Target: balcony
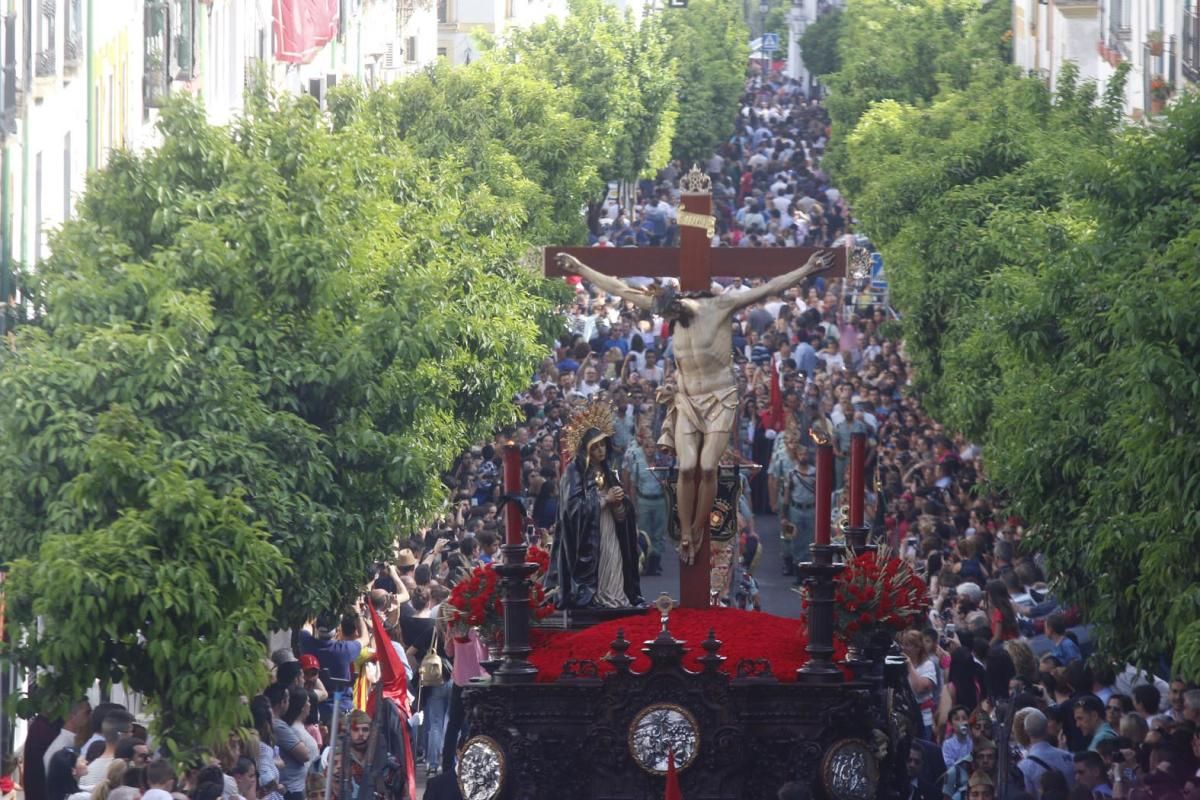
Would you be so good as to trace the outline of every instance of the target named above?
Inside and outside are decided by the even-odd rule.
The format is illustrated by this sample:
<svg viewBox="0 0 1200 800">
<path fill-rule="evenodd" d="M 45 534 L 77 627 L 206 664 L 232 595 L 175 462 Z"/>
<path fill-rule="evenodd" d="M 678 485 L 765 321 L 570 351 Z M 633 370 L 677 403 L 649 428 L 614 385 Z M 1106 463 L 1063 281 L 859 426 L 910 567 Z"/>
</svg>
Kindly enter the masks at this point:
<svg viewBox="0 0 1200 800">
<path fill-rule="evenodd" d="M 1190 82 L 1200 81 L 1200 9 L 1193 7 L 1184 11 L 1182 36 L 1181 59 L 1181 69 L 1183 78 Z"/>
</svg>

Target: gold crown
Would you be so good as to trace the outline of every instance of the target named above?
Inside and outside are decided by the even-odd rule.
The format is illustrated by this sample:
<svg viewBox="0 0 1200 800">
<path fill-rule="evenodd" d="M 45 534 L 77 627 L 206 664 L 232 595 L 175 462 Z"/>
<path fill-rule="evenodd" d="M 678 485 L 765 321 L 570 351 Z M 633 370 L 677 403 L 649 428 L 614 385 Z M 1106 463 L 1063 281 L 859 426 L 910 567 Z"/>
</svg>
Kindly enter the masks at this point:
<svg viewBox="0 0 1200 800">
<path fill-rule="evenodd" d="M 595 428 L 605 435 L 611 437 L 615 432 L 615 426 L 612 406 L 608 402 L 588 402 L 583 409 L 574 415 L 564 430 L 561 441 L 562 455 L 564 462 L 573 458 L 583 435 L 589 428 Z"/>
<path fill-rule="evenodd" d="M 696 163 L 681 180 L 681 191 L 691 193 L 711 193 L 712 187 L 711 178 L 700 169 Z"/>
</svg>

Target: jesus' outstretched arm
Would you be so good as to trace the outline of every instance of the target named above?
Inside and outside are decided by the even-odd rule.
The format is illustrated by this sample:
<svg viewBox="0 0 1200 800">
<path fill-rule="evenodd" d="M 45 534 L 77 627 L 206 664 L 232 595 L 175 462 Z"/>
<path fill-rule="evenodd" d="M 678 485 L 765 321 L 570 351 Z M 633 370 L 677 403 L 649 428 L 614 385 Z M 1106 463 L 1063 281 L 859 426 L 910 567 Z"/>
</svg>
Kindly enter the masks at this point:
<svg viewBox="0 0 1200 800">
<path fill-rule="evenodd" d="M 594 285 L 609 293 L 630 301 L 643 310 L 653 310 L 653 297 L 648 293 L 640 289 L 632 287 L 617 279 L 599 272 L 589 267 L 573 256 L 560 252 L 556 257 L 556 262 L 561 269 L 579 275 Z"/>
<path fill-rule="evenodd" d="M 777 276 L 764 284 L 746 291 L 723 295 L 729 297 L 733 302 L 733 310 L 737 310 L 751 305 L 773 295 L 781 294 L 789 288 L 797 284 L 809 275 L 827 268 L 833 257 L 828 251 L 819 251 L 812 255 L 804 265 L 790 272 Z"/>
</svg>

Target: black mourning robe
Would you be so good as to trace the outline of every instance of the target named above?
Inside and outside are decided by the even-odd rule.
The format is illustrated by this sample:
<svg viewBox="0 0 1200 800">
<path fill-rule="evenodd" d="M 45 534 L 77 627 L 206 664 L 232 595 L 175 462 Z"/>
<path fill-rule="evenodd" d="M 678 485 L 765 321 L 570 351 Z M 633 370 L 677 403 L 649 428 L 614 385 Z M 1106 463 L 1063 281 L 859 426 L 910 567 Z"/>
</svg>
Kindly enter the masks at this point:
<svg viewBox="0 0 1200 800">
<path fill-rule="evenodd" d="M 557 530 L 552 549 L 551 565 L 547 579 L 547 589 L 558 588 L 557 604 L 561 608 L 585 608 L 596 604 L 599 580 L 601 492 L 596 482 L 596 473 L 602 471 L 606 487 L 621 486 L 614 467 L 611 441 L 606 440 L 608 455 L 601 471 L 587 463 L 587 443 L 599 435 L 599 431 L 590 429 L 582 438 L 575 457 L 566 467 L 559 483 Z M 640 589 L 638 540 L 634 506 L 627 495 L 623 502 L 625 511 L 624 519 L 613 518 L 621 554 L 625 596 L 633 606 L 644 605 Z"/>
</svg>

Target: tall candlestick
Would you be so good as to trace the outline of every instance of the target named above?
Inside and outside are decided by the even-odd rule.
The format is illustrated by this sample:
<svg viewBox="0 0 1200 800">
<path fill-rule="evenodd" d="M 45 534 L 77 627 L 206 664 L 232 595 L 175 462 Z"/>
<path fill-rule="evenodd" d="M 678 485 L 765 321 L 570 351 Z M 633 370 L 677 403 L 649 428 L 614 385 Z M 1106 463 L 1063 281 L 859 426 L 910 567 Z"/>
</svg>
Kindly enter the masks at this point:
<svg viewBox="0 0 1200 800">
<path fill-rule="evenodd" d="M 520 451 L 513 442 L 507 442 L 503 449 L 503 492 L 510 497 L 519 497 L 522 491 L 521 480 L 521 466 Z M 509 545 L 516 545 L 525 544 L 522 528 L 523 517 L 519 504 L 510 501 L 505 507 L 506 536 L 504 541 Z"/>
<path fill-rule="evenodd" d="M 831 444 L 819 444 L 817 448 L 815 503 L 815 545 L 830 545 L 830 538 L 832 488 L 834 471 L 833 464 L 833 449 Z"/>
<path fill-rule="evenodd" d="M 856 432 L 851 434 L 850 478 L 849 497 L 849 525 L 855 528 L 862 527 L 864 520 L 865 486 L 866 432 Z"/>
</svg>

